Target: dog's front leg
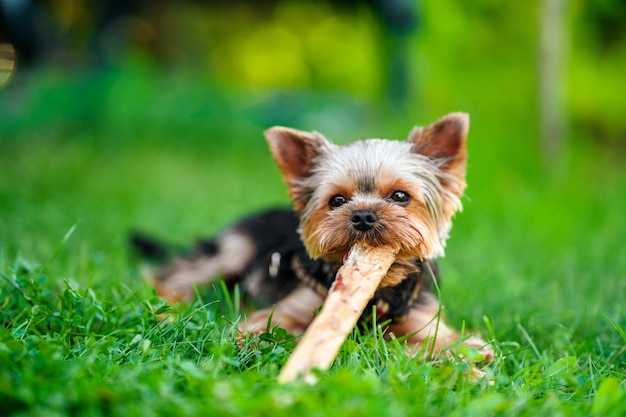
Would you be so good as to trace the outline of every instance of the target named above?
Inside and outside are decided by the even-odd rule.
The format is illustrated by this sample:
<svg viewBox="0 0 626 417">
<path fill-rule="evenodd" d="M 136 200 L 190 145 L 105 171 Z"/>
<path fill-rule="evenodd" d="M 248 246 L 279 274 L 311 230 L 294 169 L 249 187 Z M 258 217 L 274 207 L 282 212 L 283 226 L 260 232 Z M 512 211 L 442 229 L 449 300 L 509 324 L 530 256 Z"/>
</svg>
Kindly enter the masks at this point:
<svg viewBox="0 0 626 417">
<path fill-rule="evenodd" d="M 390 326 L 388 332 L 397 337 L 409 335 L 407 341 L 413 354 L 421 352 L 427 358 L 431 358 L 444 351 L 459 341 L 460 337 L 459 333 L 449 327 L 444 321 L 440 311 L 438 302 L 432 294 L 425 294 L 421 301 L 411 308 L 406 320 Z M 471 336 L 461 342 L 465 345 L 477 349 L 488 363 L 494 359 L 494 352 L 489 344 L 477 336 Z"/>
<path fill-rule="evenodd" d="M 260 334 L 267 331 L 269 323 L 270 329 L 277 325 L 291 334 L 296 335 L 302 334 L 313 320 L 315 311 L 324 302 L 323 298 L 310 288 L 304 286 L 300 286 L 283 298 L 277 302 L 274 308 L 263 309 L 255 312 L 246 320 L 240 323 L 239 330 L 242 334 L 252 333 L 256 334 Z"/>
</svg>

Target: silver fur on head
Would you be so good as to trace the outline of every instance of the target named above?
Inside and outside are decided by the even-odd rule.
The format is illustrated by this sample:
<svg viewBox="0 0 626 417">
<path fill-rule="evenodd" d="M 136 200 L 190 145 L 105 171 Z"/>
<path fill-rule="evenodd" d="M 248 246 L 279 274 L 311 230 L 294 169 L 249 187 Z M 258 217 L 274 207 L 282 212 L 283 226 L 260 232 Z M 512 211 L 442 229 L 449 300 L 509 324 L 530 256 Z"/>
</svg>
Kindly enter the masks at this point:
<svg viewBox="0 0 626 417">
<path fill-rule="evenodd" d="M 440 243 L 434 247 L 428 257 L 444 256 L 444 249 L 451 225 L 450 219 L 446 218 L 444 211 L 444 198 L 452 202 L 456 210 L 462 210 L 460 198 L 441 185 L 445 183 L 452 183 L 448 173 L 441 171 L 437 165 L 438 161 L 412 151 L 413 144 L 409 141 L 396 141 L 380 139 L 368 139 L 341 146 L 336 145 L 325 139 L 326 143 L 321 147 L 310 176 L 300 180 L 298 186 L 311 196 L 301 217 L 304 223 L 309 219 L 313 211 L 326 208 L 330 197 L 339 189 L 347 189 L 354 190 L 350 200 L 355 203 L 372 204 L 377 201 L 384 200 L 387 196 L 374 186 L 377 178 L 386 178 L 389 182 L 408 181 L 414 182 L 414 189 L 419 191 L 419 195 L 411 196 L 421 200 L 428 209 L 436 223 Z"/>
<path fill-rule="evenodd" d="M 341 254 L 359 240 L 375 245 L 401 243 L 400 259 L 414 257 L 425 259 L 442 256 L 454 213 L 461 209 L 460 198 L 465 187 L 466 139 L 469 126 L 469 117 L 462 113 L 452 113 L 423 128 L 413 128 L 407 141 L 367 139 L 340 146 L 333 144 L 318 132 L 307 132 L 281 127 L 270 128 L 266 133 L 270 148 L 286 183 L 296 211 L 300 216 L 300 230 L 303 241 L 311 256 L 332 260 L 341 259 Z M 359 216 L 365 211 L 371 217 L 373 223 L 364 230 L 354 224 L 354 216 Z"/>
</svg>

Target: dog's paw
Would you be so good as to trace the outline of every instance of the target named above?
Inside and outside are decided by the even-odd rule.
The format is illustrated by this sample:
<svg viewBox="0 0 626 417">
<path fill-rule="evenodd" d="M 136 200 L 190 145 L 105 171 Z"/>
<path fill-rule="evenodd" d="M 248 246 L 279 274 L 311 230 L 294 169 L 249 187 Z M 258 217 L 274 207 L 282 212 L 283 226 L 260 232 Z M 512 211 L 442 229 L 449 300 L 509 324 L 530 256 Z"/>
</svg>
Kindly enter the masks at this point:
<svg viewBox="0 0 626 417">
<path fill-rule="evenodd" d="M 476 358 L 471 361 L 478 362 L 491 362 L 495 359 L 495 354 L 492 346 L 481 338 L 477 336 L 471 336 L 463 341 L 462 344 L 465 346 L 476 350 L 478 354 Z"/>
<path fill-rule="evenodd" d="M 486 372 L 481 368 L 487 363 L 492 362 L 495 358 L 495 354 L 492 346 L 481 338 L 477 336 L 472 336 L 462 341 L 462 346 L 467 349 L 459 349 L 466 352 L 461 353 L 460 356 L 461 360 L 468 365 L 468 369 L 464 373 L 470 382 L 475 383 L 485 380 L 488 377 Z M 487 380 L 488 385 L 493 385 L 493 380 Z"/>
<path fill-rule="evenodd" d="M 298 320 L 289 315 L 280 313 L 271 309 L 256 311 L 245 320 L 239 323 L 238 328 L 238 342 L 244 341 L 248 336 L 259 336 L 265 333 L 271 332 L 275 327 L 279 327 L 285 330 L 287 334 L 298 336 L 305 332 L 306 326 Z"/>
</svg>

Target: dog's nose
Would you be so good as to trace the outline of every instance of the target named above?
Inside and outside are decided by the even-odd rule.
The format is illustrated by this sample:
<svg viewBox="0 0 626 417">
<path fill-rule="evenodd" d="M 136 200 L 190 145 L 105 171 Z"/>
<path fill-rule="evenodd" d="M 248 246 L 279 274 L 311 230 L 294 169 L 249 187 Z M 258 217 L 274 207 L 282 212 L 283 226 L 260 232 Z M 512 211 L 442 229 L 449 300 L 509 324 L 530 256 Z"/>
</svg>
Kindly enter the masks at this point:
<svg viewBox="0 0 626 417">
<path fill-rule="evenodd" d="M 351 221 L 355 229 L 363 232 L 371 229 L 376 223 L 378 219 L 375 213 L 371 210 L 358 210 L 352 213 Z"/>
</svg>

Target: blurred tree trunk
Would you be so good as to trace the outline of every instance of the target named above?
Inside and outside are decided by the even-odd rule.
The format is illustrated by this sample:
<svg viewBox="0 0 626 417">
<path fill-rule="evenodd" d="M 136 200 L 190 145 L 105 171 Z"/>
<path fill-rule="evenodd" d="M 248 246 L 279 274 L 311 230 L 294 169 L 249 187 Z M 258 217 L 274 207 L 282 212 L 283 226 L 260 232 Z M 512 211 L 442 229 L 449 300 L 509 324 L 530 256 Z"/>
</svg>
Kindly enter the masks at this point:
<svg viewBox="0 0 626 417">
<path fill-rule="evenodd" d="M 540 65 L 539 105 L 540 111 L 540 136 L 542 157 L 546 165 L 550 165 L 550 161 L 563 152 L 565 144 L 566 125 L 565 96 L 565 82 L 568 41 L 566 25 L 566 6 L 567 0 L 542 0 L 541 6 Z"/>
</svg>

